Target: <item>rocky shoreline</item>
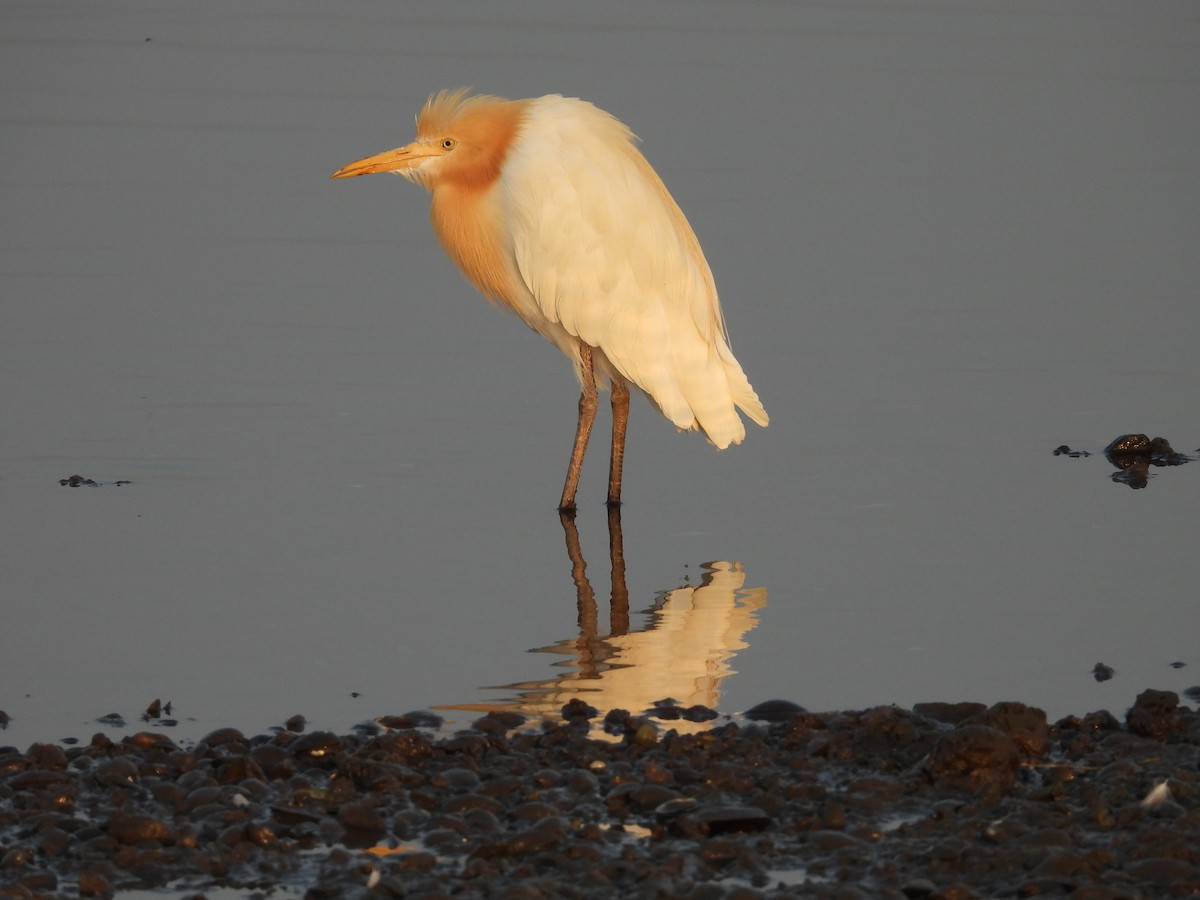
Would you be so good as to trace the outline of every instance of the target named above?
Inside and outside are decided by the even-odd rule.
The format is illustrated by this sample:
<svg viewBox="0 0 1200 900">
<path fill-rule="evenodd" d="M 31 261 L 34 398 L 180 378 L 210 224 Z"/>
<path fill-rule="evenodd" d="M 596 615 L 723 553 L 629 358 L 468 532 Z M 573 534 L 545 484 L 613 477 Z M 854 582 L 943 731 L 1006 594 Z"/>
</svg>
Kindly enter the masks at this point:
<svg viewBox="0 0 1200 900">
<path fill-rule="evenodd" d="M 291 730 L 251 737 L 223 728 L 184 748 L 158 732 L 135 733 L 116 742 L 98 733 L 88 745 L 0 748 L 0 897 L 113 896 L 129 890 L 159 890 L 176 896 L 443 897 L 941 898 L 1067 896 L 1089 900 L 1200 895 L 1200 717 L 1170 692 L 1144 691 L 1121 721 L 1105 711 L 1048 723 L 1042 711 L 1019 704 L 931 704 L 815 714 L 781 701 L 756 706 L 750 721 L 720 723 L 698 733 L 677 733 L 670 719 L 711 713 L 661 704 L 638 716 L 615 710 L 603 718 L 576 700 L 554 722 L 528 722 L 511 713 L 490 713 L 457 734 L 437 736 L 432 714 L 393 717 L 349 735 Z"/>
</svg>

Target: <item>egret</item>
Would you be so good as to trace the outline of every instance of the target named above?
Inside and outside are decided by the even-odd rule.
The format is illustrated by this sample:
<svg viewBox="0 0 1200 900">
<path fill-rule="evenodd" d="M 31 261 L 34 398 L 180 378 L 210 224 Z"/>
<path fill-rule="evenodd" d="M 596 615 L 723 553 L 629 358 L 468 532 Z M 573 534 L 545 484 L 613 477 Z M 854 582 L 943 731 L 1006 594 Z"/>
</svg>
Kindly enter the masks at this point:
<svg viewBox="0 0 1200 900">
<path fill-rule="evenodd" d="M 730 348 L 713 278 L 695 233 L 656 172 L 637 148 L 637 139 L 626 125 L 587 101 L 555 95 L 515 101 L 458 89 L 432 93 L 418 116 L 414 142 L 353 162 L 331 174 L 335 179 L 390 171 L 424 187 L 431 193 L 431 222 L 441 245 L 472 285 L 494 304 L 509 310 L 562 351 L 573 364 L 581 389 L 575 438 L 559 509 L 572 514 L 583 460 L 598 405 L 597 387 L 610 389 L 613 424 L 607 504 L 619 507 L 631 384 L 681 430 L 700 430 L 718 450 L 743 441 L 746 431 L 737 409 L 763 427 L 769 417 Z"/>
</svg>

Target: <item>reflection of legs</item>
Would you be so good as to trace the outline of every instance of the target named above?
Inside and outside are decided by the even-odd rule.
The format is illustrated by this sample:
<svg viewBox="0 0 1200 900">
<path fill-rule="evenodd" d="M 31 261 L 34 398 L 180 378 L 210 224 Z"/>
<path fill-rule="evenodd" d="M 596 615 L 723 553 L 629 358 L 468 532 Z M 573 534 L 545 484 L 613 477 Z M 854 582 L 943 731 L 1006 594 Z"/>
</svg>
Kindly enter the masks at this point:
<svg viewBox="0 0 1200 900">
<path fill-rule="evenodd" d="M 603 643 L 598 641 L 598 614 L 594 591 L 586 574 L 586 566 L 573 510 L 560 512 L 560 521 L 563 527 L 568 555 L 571 565 L 571 576 L 576 589 L 578 610 L 580 664 L 584 669 L 608 657 L 608 653 L 598 650 Z M 629 630 L 629 599 L 626 577 L 620 507 L 611 507 L 608 512 L 609 541 L 611 574 L 610 636 L 627 634 Z"/>
<path fill-rule="evenodd" d="M 627 384 L 614 374 L 611 387 L 612 427 L 612 439 L 610 463 L 610 473 L 607 504 L 610 508 L 619 507 L 622 482 L 622 474 L 626 432 L 629 412 L 629 390 Z"/>
<path fill-rule="evenodd" d="M 626 582 L 620 505 L 610 505 L 608 511 L 609 538 L 611 571 L 611 587 L 610 634 L 615 635 L 627 634 L 629 629 L 629 598 Z"/>
<path fill-rule="evenodd" d="M 577 528 L 575 524 L 573 511 L 560 511 L 560 518 L 564 531 L 569 559 L 572 567 L 571 576 L 576 588 L 578 609 L 578 621 L 580 632 L 579 648 L 581 652 L 586 652 L 597 633 L 597 613 L 594 592 L 586 575 L 586 564 L 583 557 Z"/>
<path fill-rule="evenodd" d="M 573 512 L 576 508 L 575 498 L 585 453 L 598 406 L 598 400 L 592 362 L 592 348 L 581 342 L 580 347 L 581 370 L 583 375 L 583 382 L 579 405 L 577 429 L 567 475 L 559 507 L 561 512 Z M 628 393 L 626 389 L 626 406 L 628 402 Z M 619 471 L 617 492 L 619 497 Z M 616 401 L 614 393 L 614 405 Z"/>
</svg>

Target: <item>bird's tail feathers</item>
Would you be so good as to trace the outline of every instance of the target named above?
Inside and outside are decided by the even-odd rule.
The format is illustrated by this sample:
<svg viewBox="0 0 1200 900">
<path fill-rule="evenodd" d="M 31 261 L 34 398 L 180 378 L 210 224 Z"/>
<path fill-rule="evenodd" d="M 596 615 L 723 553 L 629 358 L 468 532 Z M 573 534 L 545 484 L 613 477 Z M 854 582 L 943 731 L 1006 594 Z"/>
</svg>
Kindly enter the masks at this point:
<svg viewBox="0 0 1200 900">
<path fill-rule="evenodd" d="M 603 388 L 614 377 L 640 388 L 654 406 L 679 429 L 701 431 L 718 450 L 741 443 L 746 435 L 745 425 L 738 413 L 739 409 L 752 421 L 765 428 L 770 421 L 763 405 L 731 351 L 722 342 L 716 349 L 716 360 L 708 348 L 677 346 L 672 354 L 642 361 L 643 365 L 636 370 L 619 367 L 601 352 L 594 352 L 593 360 L 598 384 Z M 690 359 L 689 350 L 705 359 Z"/>
<path fill-rule="evenodd" d="M 725 370 L 733 403 L 753 421 L 760 426 L 767 427 L 769 423 L 769 417 L 762 403 L 747 377 L 727 346 L 721 346 L 718 351 L 725 365 Z"/>
</svg>

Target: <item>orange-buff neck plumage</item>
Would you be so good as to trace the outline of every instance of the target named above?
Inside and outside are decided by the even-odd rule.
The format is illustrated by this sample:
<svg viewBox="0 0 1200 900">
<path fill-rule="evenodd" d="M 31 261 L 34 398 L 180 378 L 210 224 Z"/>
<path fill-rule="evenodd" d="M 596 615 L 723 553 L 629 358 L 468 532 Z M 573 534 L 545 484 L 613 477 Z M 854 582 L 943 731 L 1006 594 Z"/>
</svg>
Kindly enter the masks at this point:
<svg viewBox="0 0 1200 900">
<path fill-rule="evenodd" d="M 600 387 L 612 386 L 614 422 L 608 503 L 619 504 L 629 384 L 639 388 L 677 428 L 701 430 L 720 450 L 746 437 L 738 410 L 763 427 L 769 418 L 729 347 L 713 278 L 692 228 L 624 124 L 586 101 L 554 95 L 515 101 L 457 90 L 432 94 L 418 116 L 415 142 L 356 162 L 334 172 L 334 178 L 392 171 L 426 187 L 432 194 L 432 226 L 446 251 L 481 294 L 512 311 L 571 359 L 583 389 L 576 439 L 559 509 L 571 512 Z"/>
</svg>

